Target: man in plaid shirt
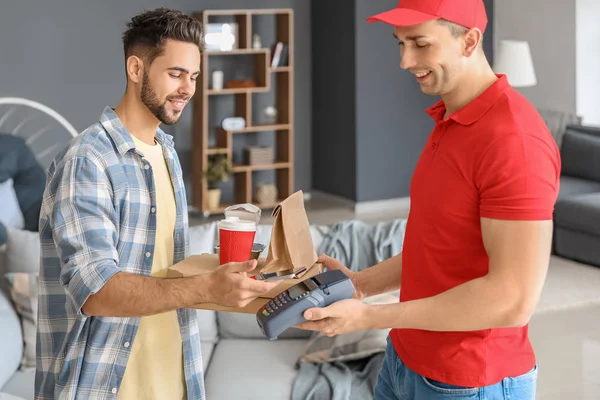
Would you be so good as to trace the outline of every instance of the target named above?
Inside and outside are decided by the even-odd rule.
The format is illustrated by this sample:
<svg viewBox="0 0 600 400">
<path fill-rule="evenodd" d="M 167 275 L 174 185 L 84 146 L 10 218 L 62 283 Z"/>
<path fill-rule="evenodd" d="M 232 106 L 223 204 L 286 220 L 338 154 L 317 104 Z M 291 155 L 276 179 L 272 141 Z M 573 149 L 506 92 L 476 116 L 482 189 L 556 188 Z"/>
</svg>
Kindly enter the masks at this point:
<svg viewBox="0 0 600 400">
<path fill-rule="evenodd" d="M 202 31 L 199 21 L 173 10 L 159 9 L 134 16 L 123 36 L 127 79 L 126 92 L 116 108 L 105 108 L 98 122 L 77 136 L 50 166 L 40 217 L 41 261 L 37 343 L 36 399 L 205 399 L 199 331 L 195 311 L 188 308 L 195 304 L 210 302 L 228 306 L 244 306 L 278 284 L 251 280 L 244 273 L 255 268 L 254 262 L 226 264 L 211 274 L 179 279 L 165 279 L 167 268 L 188 256 L 188 231 L 187 208 L 181 168 L 172 139 L 159 128 L 160 123 L 175 124 L 193 94 L 199 73 Z"/>
</svg>

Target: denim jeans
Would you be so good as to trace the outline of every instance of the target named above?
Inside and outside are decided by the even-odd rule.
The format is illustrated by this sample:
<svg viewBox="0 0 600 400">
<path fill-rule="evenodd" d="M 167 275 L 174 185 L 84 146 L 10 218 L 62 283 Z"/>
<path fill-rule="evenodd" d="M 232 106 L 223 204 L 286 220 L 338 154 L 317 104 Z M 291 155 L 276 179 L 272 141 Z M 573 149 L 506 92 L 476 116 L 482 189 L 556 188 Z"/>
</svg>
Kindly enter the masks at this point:
<svg viewBox="0 0 600 400">
<path fill-rule="evenodd" d="M 508 377 L 496 384 L 488 386 L 475 388 L 469 388 L 451 385 L 429 379 L 422 376 L 407 368 L 397 355 L 388 336 L 388 342 L 385 357 L 374 391 L 374 400 L 443 400 L 447 399 L 462 400 L 534 400 L 536 395 L 537 373 L 537 366 L 526 374 L 516 377 Z"/>
</svg>

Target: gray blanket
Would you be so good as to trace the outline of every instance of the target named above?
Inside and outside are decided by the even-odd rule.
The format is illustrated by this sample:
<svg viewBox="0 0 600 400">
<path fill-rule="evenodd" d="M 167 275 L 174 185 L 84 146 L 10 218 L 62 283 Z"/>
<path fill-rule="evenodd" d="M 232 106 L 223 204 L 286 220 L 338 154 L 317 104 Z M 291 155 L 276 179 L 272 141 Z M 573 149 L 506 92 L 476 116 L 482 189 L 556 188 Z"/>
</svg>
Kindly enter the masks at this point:
<svg viewBox="0 0 600 400">
<path fill-rule="evenodd" d="M 367 331 L 351 333 L 330 338 L 317 332 L 313 334 L 298 362 L 299 372 L 293 384 L 291 400 L 368 400 L 373 398 L 373 391 L 383 359 L 386 343 L 387 331 Z M 371 225 L 358 221 L 346 221 L 335 225 L 327 231 L 318 250 L 319 254 L 324 253 L 337 259 L 353 271 L 359 271 L 400 253 L 402 249 L 406 224 L 405 218 Z M 397 299 L 397 294 L 390 297 Z"/>
<path fill-rule="evenodd" d="M 333 225 L 325 235 L 317 251 L 319 255 L 324 253 L 340 261 L 353 271 L 358 271 L 374 265 L 400 253 L 402 249 L 407 219 L 397 219 L 387 222 L 381 222 L 373 225 L 360 221 L 346 221 Z"/>
<path fill-rule="evenodd" d="M 337 362 L 314 364 L 305 363 L 301 364 L 298 378 L 295 380 L 292 391 L 292 400 L 365 400 L 373 398 L 373 392 L 377 377 L 383 361 L 384 353 L 379 353 L 373 356 L 350 362 Z"/>
</svg>

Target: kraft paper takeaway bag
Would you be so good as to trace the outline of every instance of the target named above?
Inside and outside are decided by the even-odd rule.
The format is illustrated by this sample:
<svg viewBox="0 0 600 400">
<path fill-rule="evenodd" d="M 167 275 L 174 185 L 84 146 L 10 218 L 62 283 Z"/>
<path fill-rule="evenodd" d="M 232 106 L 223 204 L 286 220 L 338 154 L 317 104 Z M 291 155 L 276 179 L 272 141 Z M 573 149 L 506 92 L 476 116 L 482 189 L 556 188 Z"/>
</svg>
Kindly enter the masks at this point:
<svg viewBox="0 0 600 400">
<path fill-rule="evenodd" d="M 284 200 L 273 210 L 274 222 L 272 229 L 267 258 L 268 263 L 263 270 L 263 272 L 275 271 L 285 269 L 292 269 L 296 270 L 303 267 L 310 269 L 314 266 L 318 258 L 310 233 L 309 223 L 304 206 L 304 199 L 302 191 L 298 191 L 293 194 Z"/>
</svg>

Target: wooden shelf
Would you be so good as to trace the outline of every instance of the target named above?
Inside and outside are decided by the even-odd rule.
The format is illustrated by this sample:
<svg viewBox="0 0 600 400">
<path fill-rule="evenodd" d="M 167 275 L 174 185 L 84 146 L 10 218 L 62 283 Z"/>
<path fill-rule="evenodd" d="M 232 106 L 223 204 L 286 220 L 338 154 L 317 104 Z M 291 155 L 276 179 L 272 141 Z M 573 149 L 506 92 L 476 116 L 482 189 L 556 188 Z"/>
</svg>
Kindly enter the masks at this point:
<svg viewBox="0 0 600 400">
<path fill-rule="evenodd" d="M 294 37 L 293 9 L 284 8 L 278 9 L 206 10 L 193 15 L 205 25 L 226 19 L 235 21 L 238 25 L 237 48 L 230 51 L 220 51 L 210 50 L 202 53 L 203 67 L 197 83 L 196 93 L 192 100 L 192 147 L 191 151 L 192 173 L 192 205 L 205 215 L 224 213 L 225 207 L 241 203 L 252 203 L 264 209 L 275 208 L 282 200 L 269 204 L 257 204 L 254 200 L 253 172 L 258 171 L 274 171 L 274 184 L 277 188 L 279 199 L 285 199 L 293 193 L 294 187 Z M 208 208 L 208 186 L 203 177 L 210 156 L 220 155 L 233 156 L 233 135 L 255 132 L 274 132 L 272 137 L 275 163 L 259 165 L 234 165 L 231 179 L 233 188 L 232 198 L 224 198 L 220 207 Z M 264 48 L 252 49 L 252 35 L 272 26 L 274 33 L 272 41 L 287 44 L 287 66 L 271 67 L 271 43 L 263 43 Z M 273 92 L 274 106 L 278 112 L 277 123 L 260 125 L 253 123 L 253 94 Z M 225 81 L 248 75 L 241 68 L 250 68 L 253 75 L 246 79 L 253 79 L 256 87 L 210 89 L 211 73 L 219 63 L 228 64 L 234 68 L 222 69 L 226 72 Z M 233 131 L 226 131 L 220 128 L 213 130 L 221 122 L 214 120 L 217 114 L 244 118 L 247 127 Z M 233 101 L 211 101 L 212 96 L 233 95 Z M 233 103 L 232 110 L 213 110 L 212 107 L 221 107 Z M 244 62 L 236 63 L 237 59 L 228 57 L 251 57 L 248 63 Z M 245 138 L 236 135 L 236 144 L 244 144 Z M 252 18 L 256 15 L 268 15 L 274 18 Z"/>
<path fill-rule="evenodd" d="M 260 132 L 275 131 L 279 131 L 291 129 L 289 124 L 279 124 L 277 125 L 258 125 L 250 126 L 239 130 L 231 131 L 229 132 L 235 134 L 240 133 Z"/>
<path fill-rule="evenodd" d="M 269 87 L 254 87 L 250 88 L 230 88 L 219 90 L 211 90 L 213 89 L 206 90 L 206 95 L 219 95 L 240 94 L 263 93 L 269 91 Z"/>
<path fill-rule="evenodd" d="M 209 148 L 206 150 L 206 154 L 208 155 L 227 154 L 229 153 L 229 149 L 227 148 Z"/>
<path fill-rule="evenodd" d="M 241 48 L 243 49 L 236 49 L 225 51 L 214 50 L 210 50 L 205 52 L 206 55 L 242 55 L 265 54 L 270 54 L 270 49 L 266 48 L 262 49 L 247 49 Z"/>
<path fill-rule="evenodd" d="M 291 167 L 291 164 L 287 162 L 277 162 L 279 163 L 268 164 L 246 165 L 237 165 L 233 166 L 233 171 L 238 173 L 241 172 L 257 171 L 266 170 L 271 170 L 289 168 Z"/>
<path fill-rule="evenodd" d="M 208 17 L 217 16 L 237 16 L 241 14 L 246 14 L 250 16 L 252 15 L 289 14 L 293 13 L 293 9 L 250 9 L 244 10 L 235 9 L 231 10 L 207 10 L 203 12 L 204 16 Z"/>
</svg>

